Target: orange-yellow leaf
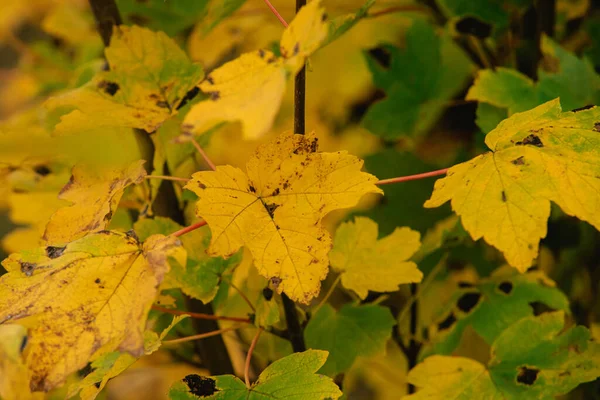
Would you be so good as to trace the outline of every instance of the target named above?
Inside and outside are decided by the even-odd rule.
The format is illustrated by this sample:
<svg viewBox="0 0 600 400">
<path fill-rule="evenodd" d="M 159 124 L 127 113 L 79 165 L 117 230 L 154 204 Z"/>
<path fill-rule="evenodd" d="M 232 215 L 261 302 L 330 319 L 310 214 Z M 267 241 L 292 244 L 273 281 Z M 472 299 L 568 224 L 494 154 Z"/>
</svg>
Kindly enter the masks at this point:
<svg viewBox="0 0 600 400">
<path fill-rule="evenodd" d="M 13 254 L 1 263 L 8 273 L 0 277 L 0 323 L 15 322 L 29 327 L 28 342 L 24 353 L 25 363 L 32 374 L 31 383 L 32 390 L 49 390 L 61 384 L 69 374 L 85 366 L 97 350 L 108 351 L 118 350 L 141 356 L 144 350 L 144 332 L 147 314 L 156 295 L 158 286 L 168 270 L 167 257 L 177 251 L 181 251 L 178 238 L 153 235 L 142 244 L 134 237 L 117 232 L 103 231 L 89 235 L 62 247 L 47 247 L 32 251 Z"/>
<path fill-rule="evenodd" d="M 56 211 L 52 216 L 46 227 L 44 238 L 48 244 L 63 244 L 81 237 L 90 232 L 94 232 L 106 229 L 126 187 L 130 185 L 140 183 L 146 175 L 143 165 L 144 161 L 140 160 L 123 169 L 112 169 L 86 168 L 78 164 L 73 168 L 71 180 L 63 188 L 59 195 L 59 199 L 68 200 L 74 205 L 64 207 Z"/>
</svg>

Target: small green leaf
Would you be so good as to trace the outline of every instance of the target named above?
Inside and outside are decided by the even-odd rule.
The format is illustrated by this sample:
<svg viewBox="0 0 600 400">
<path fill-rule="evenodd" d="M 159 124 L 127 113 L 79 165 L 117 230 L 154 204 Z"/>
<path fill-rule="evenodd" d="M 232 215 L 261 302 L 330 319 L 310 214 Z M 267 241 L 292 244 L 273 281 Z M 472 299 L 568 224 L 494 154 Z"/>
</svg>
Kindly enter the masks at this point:
<svg viewBox="0 0 600 400">
<path fill-rule="evenodd" d="M 193 400 L 197 399 L 216 400 L 261 400 L 265 399 L 314 400 L 337 399 L 343 394 L 330 378 L 315 373 L 325 362 L 327 358 L 327 351 L 309 350 L 304 352 L 290 355 L 274 362 L 262 372 L 255 383 L 249 388 L 237 377 L 230 375 L 211 377 L 201 377 L 197 375 L 188 375 L 182 380 L 172 385 L 169 394 L 170 400 Z"/>
<path fill-rule="evenodd" d="M 310 320 L 305 330 L 306 345 L 311 348 L 327 350 L 331 354 L 319 372 L 332 376 L 340 372 L 348 371 L 358 356 L 369 357 L 384 353 L 386 341 L 391 338 L 392 328 L 396 323 L 388 308 L 377 305 L 364 305 L 360 306 L 344 305 L 338 313 L 328 304 L 324 304 Z"/>
<path fill-rule="evenodd" d="M 329 30 L 328 34 L 321 47 L 324 47 L 337 39 L 357 24 L 362 19 L 367 16 L 369 9 L 375 4 L 375 0 L 367 0 L 361 8 L 355 12 L 337 17 L 328 22 Z"/>
<path fill-rule="evenodd" d="M 410 400 L 439 399 L 471 400 L 475 398 L 505 400 L 521 400 L 550 399 L 569 392 L 581 383 L 591 381 L 600 376 L 600 345 L 590 340 L 590 334 L 586 327 L 577 326 L 564 331 L 564 312 L 557 312 L 522 319 L 504 331 L 493 343 L 491 351 L 491 359 L 486 367 L 478 362 L 467 358 L 442 356 L 434 356 L 430 357 L 410 371 L 408 378 L 409 382 L 423 389 L 405 398 Z"/>
</svg>

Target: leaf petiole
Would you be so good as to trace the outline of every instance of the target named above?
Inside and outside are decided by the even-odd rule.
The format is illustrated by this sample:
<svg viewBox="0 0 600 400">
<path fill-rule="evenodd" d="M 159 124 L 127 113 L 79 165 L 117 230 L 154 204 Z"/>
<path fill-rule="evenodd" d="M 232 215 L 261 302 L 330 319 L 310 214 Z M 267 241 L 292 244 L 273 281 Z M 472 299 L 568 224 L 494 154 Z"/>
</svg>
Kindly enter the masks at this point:
<svg viewBox="0 0 600 400">
<path fill-rule="evenodd" d="M 163 341 L 162 344 L 167 345 L 177 344 L 190 341 L 203 339 L 214 336 L 220 335 L 227 332 L 236 330 L 244 326 L 242 325 L 243 324 L 237 324 L 230 327 L 217 330 L 210 332 L 185 337 L 177 339 Z"/>
<path fill-rule="evenodd" d="M 174 315 L 186 315 L 192 318 L 200 319 L 213 320 L 218 320 L 238 322 L 249 324 L 253 322 L 248 318 L 236 317 L 220 316 L 209 314 L 189 312 L 187 311 L 174 310 L 165 308 L 159 306 L 153 305 L 151 309 L 158 311 Z"/>
<path fill-rule="evenodd" d="M 280 14 L 275 7 L 271 4 L 269 0 L 264 0 L 265 4 L 269 7 L 273 14 L 277 17 L 284 27 L 288 28 L 288 24 L 285 20 Z"/>
<path fill-rule="evenodd" d="M 252 341 L 249 349 L 247 355 L 245 363 L 244 374 L 245 383 L 248 389 L 250 389 L 251 385 L 249 379 L 249 372 L 250 364 L 253 352 L 255 348 L 259 338 L 263 330 L 263 328 L 259 328 L 255 336 Z"/>
</svg>

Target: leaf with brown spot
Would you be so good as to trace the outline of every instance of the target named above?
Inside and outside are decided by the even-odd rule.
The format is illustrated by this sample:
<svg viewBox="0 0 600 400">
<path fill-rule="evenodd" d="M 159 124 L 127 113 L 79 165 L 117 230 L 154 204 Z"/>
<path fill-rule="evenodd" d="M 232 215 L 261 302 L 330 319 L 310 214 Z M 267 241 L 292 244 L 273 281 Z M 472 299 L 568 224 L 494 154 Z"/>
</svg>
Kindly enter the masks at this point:
<svg viewBox="0 0 600 400">
<path fill-rule="evenodd" d="M 53 214 L 46 227 L 44 238 L 48 244 L 59 245 L 82 237 L 89 232 L 95 232 L 106 229 L 126 187 L 130 185 L 140 183 L 146 175 L 143 165 L 144 161 L 140 160 L 124 168 L 111 168 L 101 169 L 97 167 L 90 168 L 78 164 L 73 168 L 71 180 L 66 184 L 59 195 L 59 199 L 71 201 L 73 205 L 61 208 Z"/>
<path fill-rule="evenodd" d="M 169 267 L 166 260 L 168 256 L 180 258 L 184 256 L 178 238 L 156 235 L 149 238 L 142 244 L 125 234 L 109 231 L 97 232 L 68 244 L 60 256 L 53 258 L 48 258 L 45 248 L 27 252 L 13 254 L 1 263 L 8 273 L 0 277 L 0 323 L 22 323 L 29 327 L 29 339 L 25 353 L 25 363 L 32 374 L 30 387 L 34 390 L 49 390 L 62 384 L 68 375 L 85 366 L 96 352 L 102 348 L 102 352 L 125 351 L 137 356 L 144 352 L 144 331 L 148 312 L 157 293 L 157 289 Z M 32 274 L 26 274 L 20 270 L 23 264 L 32 265 Z M 101 278 L 101 286 L 94 281 Z"/>
<path fill-rule="evenodd" d="M 361 171 L 363 161 L 343 151 L 335 153 L 312 152 L 314 140 L 313 134 L 303 135 L 284 134 L 259 148 L 246 165 L 246 172 L 230 166 L 218 166 L 216 171 L 204 171 L 195 173 L 186 188 L 196 193 L 200 199 L 196 205 L 196 214 L 207 222 L 212 232 L 211 244 L 207 252 L 213 256 L 231 256 L 243 245 L 250 250 L 259 273 L 267 278 L 279 280 L 278 293 L 284 292 L 294 300 L 307 303 L 319 293 L 321 280 L 325 278 L 329 264 L 327 254 L 331 247 L 331 236 L 321 225 L 322 219 L 331 211 L 354 206 L 365 193 L 382 193 L 375 185 L 377 178 Z"/>
</svg>

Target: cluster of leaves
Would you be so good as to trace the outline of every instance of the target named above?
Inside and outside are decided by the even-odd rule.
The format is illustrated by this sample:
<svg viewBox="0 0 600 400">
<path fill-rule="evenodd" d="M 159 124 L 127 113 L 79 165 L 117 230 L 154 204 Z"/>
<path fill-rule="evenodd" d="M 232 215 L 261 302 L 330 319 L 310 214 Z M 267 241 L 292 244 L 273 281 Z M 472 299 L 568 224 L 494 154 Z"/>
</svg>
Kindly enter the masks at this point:
<svg viewBox="0 0 600 400">
<path fill-rule="evenodd" d="M 398 399 L 399 393 L 415 399 L 545 399 L 564 394 L 600 376 L 600 347 L 594 342 L 600 212 L 600 108 L 600 80 L 591 61 L 574 54 L 586 52 L 596 61 L 588 1 L 557 0 L 555 8 L 527 0 L 466 2 L 450 0 L 386 7 L 373 0 L 344 2 L 344 6 L 313 0 L 294 14 L 291 2 L 273 2 L 290 22 L 284 29 L 262 0 L 118 0 L 116 4 L 125 24 L 100 29 L 111 41 L 104 49 L 86 3 L 37 0 L 35 9 L 12 0 L 0 9 L 0 40 L 13 47 L 18 61 L 9 72 L 0 103 L 0 202 L 13 228 L 1 242 L 7 254 L 0 279 L 0 399 L 94 398 L 119 388 L 119 376 L 135 365 L 170 365 L 172 373 L 161 373 L 162 391 L 172 399 L 335 399 L 345 396 Z M 306 117 L 294 110 L 287 88 L 302 69 L 308 68 Z M 230 357 L 218 369 L 201 346 L 190 342 L 236 330 L 215 343 Z M 447 175 L 433 184 L 409 175 L 454 165 L 429 175 Z M 311 133 L 290 131 L 294 112 L 305 119 Z M 532 37 L 514 26 L 531 23 L 532 13 L 537 31 Z M 589 383 L 571 395 L 589 398 L 596 388 Z M 220 320 L 212 333 L 194 322 Z M 542 26 L 547 12 L 555 19 L 553 27 Z"/>
</svg>

